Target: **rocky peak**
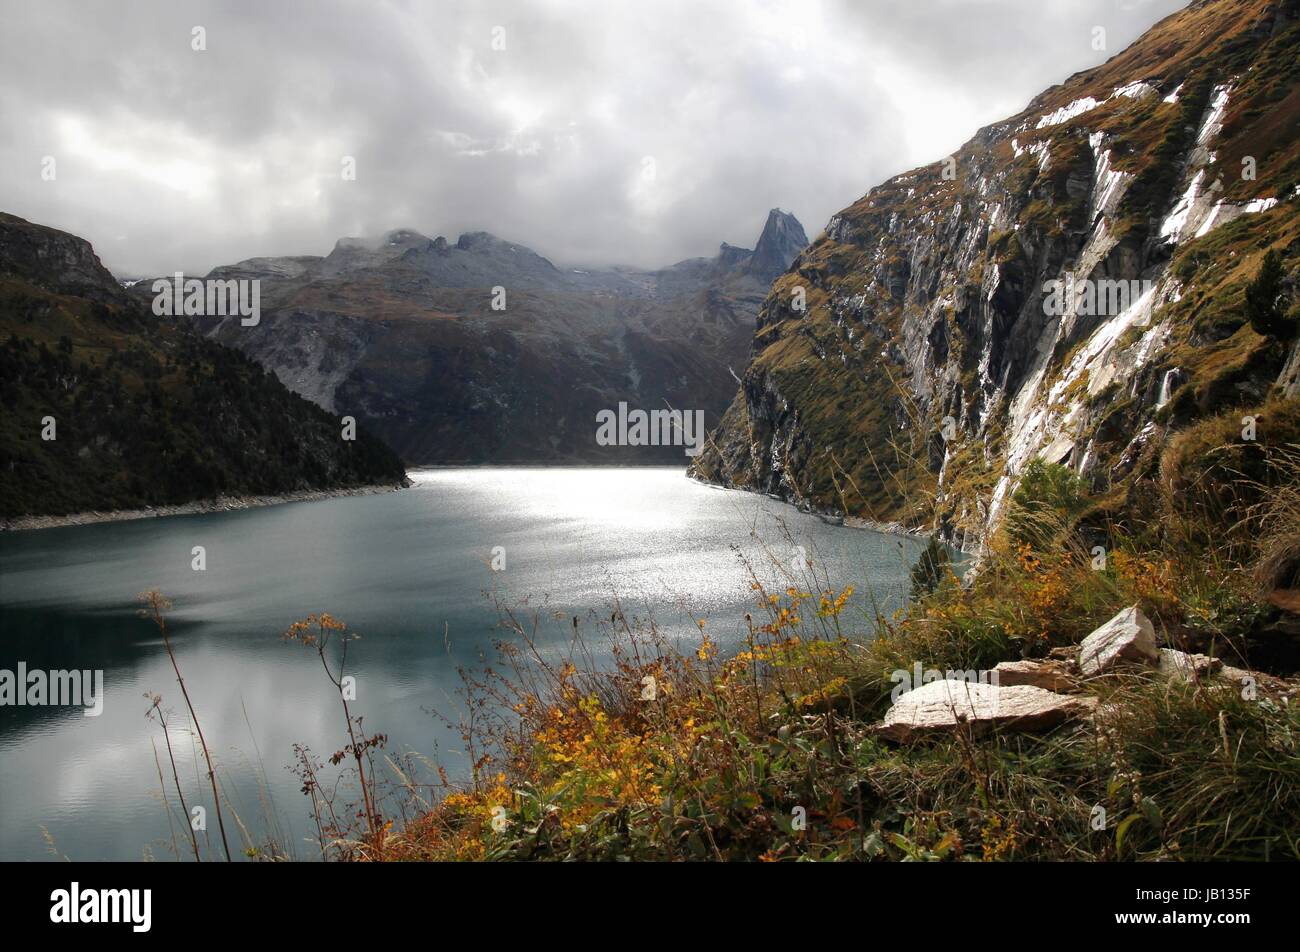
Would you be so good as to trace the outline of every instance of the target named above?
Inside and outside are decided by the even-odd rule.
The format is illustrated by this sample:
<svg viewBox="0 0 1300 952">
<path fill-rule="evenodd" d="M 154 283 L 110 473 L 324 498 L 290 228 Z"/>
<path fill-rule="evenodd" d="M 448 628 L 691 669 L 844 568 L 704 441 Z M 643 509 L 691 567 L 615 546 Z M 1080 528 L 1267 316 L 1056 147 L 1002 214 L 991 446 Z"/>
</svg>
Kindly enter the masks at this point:
<svg viewBox="0 0 1300 952">
<path fill-rule="evenodd" d="M 356 251 L 364 250 L 370 247 L 370 243 L 359 237 L 353 236 L 345 236 L 337 239 L 331 253 L 333 255 Z"/>
<path fill-rule="evenodd" d="M 330 253 L 323 261 L 321 271 L 327 275 L 335 275 L 378 267 L 407 255 L 433 249 L 434 242 L 424 234 L 411 229 L 402 228 L 388 231 L 377 237 L 345 237 L 338 240 Z"/>
<path fill-rule="evenodd" d="M 383 234 L 380 244 L 392 248 L 407 248 L 427 244 L 430 239 L 421 233 L 408 229 L 396 229 Z"/>
<path fill-rule="evenodd" d="M 775 207 L 770 211 L 763 230 L 747 265 L 747 271 L 763 280 L 770 281 L 786 270 L 808 243 L 808 239 L 800 222 L 793 215 Z"/>
<path fill-rule="evenodd" d="M 766 284 L 785 271 L 807 244 L 807 237 L 800 222 L 792 215 L 777 208 L 770 211 L 763 230 L 753 250 L 736 246 L 723 242 L 716 257 L 709 266 L 748 275 Z M 693 259 L 685 264 L 704 261 L 704 259 Z"/>
<path fill-rule="evenodd" d="M 724 242 L 720 246 L 717 260 L 722 267 L 727 268 L 740 267 L 747 264 L 751 258 L 753 253 L 750 249 L 737 247 Z"/>
<path fill-rule="evenodd" d="M 461 251 L 476 250 L 508 249 L 515 246 L 486 231 L 462 233 L 458 239 L 456 247 Z"/>
</svg>

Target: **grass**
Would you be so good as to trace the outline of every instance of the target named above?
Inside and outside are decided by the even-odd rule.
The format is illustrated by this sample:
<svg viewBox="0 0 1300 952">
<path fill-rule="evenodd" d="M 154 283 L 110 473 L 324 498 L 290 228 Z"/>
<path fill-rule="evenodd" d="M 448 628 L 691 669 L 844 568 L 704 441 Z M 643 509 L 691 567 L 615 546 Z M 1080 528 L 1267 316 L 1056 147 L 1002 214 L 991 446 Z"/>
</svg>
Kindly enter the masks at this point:
<svg viewBox="0 0 1300 952">
<path fill-rule="evenodd" d="M 756 604 L 746 641 L 732 657 L 722 658 L 702 622 L 698 648 L 686 652 L 614 615 L 609 635 L 615 645 L 613 667 L 589 666 L 584 647 L 557 665 L 533 650 L 524 625 L 501 670 L 471 683 L 471 710 L 489 710 L 472 699 L 491 699 L 509 713 L 464 725 L 476 763 L 475 778 L 389 837 L 373 858 L 388 860 L 1204 860 L 1300 858 L 1300 712 L 1272 687 L 1257 691 L 1223 679 L 1169 679 L 1139 667 L 1081 682 L 1078 690 L 1100 699 L 1097 717 L 1041 734 L 957 732 L 905 747 L 885 744 L 871 728 L 889 706 L 899 669 L 978 670 L 1071 647 L 1126 605 L 1141 604 L 1166 644 L 1249 663 L 1246 631 L 1270 610 L 1259 582 L 1295 568 L 1300 530 L 1300 457 L 1290 450 L 1275 456 L 1272 479 L 1287 488 L 1259 505 L 1223 514 L 1247 523 L 1247 531 L 1215 537 L 1172 520 L 1160 539 L 1140 541 L 1114 529 L 1099 553 L 1080 532 L 1088 516 L 1073 488 L 1066 506 L 1018 495 L 1017 506 L 1037 510 L 1036 532 L 998 539 L 972 586 L 952 576 L 901 614 L 856 625 L 844 616 L 845 592 L 809 584 L 770 593 L 755 581 Z"/>
<path fill-rule="evenodd" d="M 904 673 L 918 665 L 946 673 L 987 671 L 1002 661 L 1062 657 L 1115 612 L 1137 603 L 1152 620 L 1163 644 L 1250 668 L 1267 623 L 1281 611 L 1272 596 L 1296 582 L 1300 553 L 1300 443 L 1262 447 L 1267 464 L 1243 471 L 1208 424 L 1181 433 L 1143 494 L 1159 514 L 1136 532 L 1078 483 L 1049 468 L 1015 492 L 1006 524 L 968 584 L 931 555 L 939 576 L 918 587 L 910 606 L 894 613 L 850 608 L 852 589 L 776 559 L 789 584 L 770 591 L 751 570 L 754 603 L 741 644 L 724 653 L 701 617 L 698 639 L 670 639 L 651 622 L 630 621 L 617 602 L 596 634 L 573 623 L 569 652 L 559 659 L 533 641 L 540 620 L 500 609 L 511 636 L 501 647 L 501 664 L 465 675 L 465 716 L 458 722 L 472 769 L 464 782 L 453 782 L 433 763 L 434 783 L 415 779 L 416 762 L 386 756 L 384 734 L 367 734 L 347 702 L 347 626 L 331 616 L 314 615 L 290 627 L 285 637 L 314 650 L 345 718 L 345 743 L 325 762 L 299 745 L 295 768 L 312 809 L 321 858 L 352 861 L 634 861 L 1251 860 L 1300 859 L 1300 718 L 1293 669 L 1260 670 L 1249 682 L 1209 676 L 1170 678 L 1141 665 L 1077 681 L 1075 691 L 1098 699 L 1097 714 L 1041 734 L 959 729 L 901 746 L 884 741 L 875 731 Z M 256 844 L 232 808 L 246 858 L 276 860 L 293 855 L 285 844 Z M 157 596 L 149 616 L 160 625 L 163 602 Z"/>
</svg>

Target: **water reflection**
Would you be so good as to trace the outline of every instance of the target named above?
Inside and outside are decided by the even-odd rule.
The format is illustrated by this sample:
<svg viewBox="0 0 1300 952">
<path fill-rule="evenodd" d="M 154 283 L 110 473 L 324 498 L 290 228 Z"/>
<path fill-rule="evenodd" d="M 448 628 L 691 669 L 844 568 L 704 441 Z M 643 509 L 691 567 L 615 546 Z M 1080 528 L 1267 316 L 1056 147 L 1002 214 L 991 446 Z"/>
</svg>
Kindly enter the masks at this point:
<svg viewBox="0 0 1300 952">
<path fill-rule="evenodd" d="M 675 470 L 424 470 L 410 491 L 246 511 L 0 535 L 0 667 L 104 669 L 106 698 L 103 715 L 86 719 L 78 709 L 0 707 L 0 859 L 52 858 L 42 824 L 61 853 L 77 859 L 139 858 L 146 849 L 169 856 L 168 820 L 159 799 L 160 728 L 144 719 L 147 691 L 164 695 L 187 799 L 202 804 L 205 780 L 172 670 L 154 629 L 136 614 L 136 593 L 157 586 L 174 601 L 171 622 L 177 656 L 234 806 L 244 824 L 260 834 L 268 825 L 301 856 L 310 858 L 306 804 L 288 767 L 296 741 L 327 755 L 341 745 L 342 715 L 314 656 L 279 639 L 287 624 L 313 611 L 332 611 L 363 636 L 349 655 L 367 728 L 389 734 L 391 750 L 435 754 L 453 776 L 467 769 L 459 738 L 428 713 L 458 710 L 458 667 L 477 665 L 508 632 L 499 625 L 497 600 L 540 614 L 542 649 L 566 650 L 575 615 L 587 631 L 617 596 L 629 617 L 650 618 L 676 638 L 699 638 L 693 618 L 707 615 L 711 637 L 723 644 L 741 636 L 744 612 L 752 607 L 750 567 L 768 584 L 783 585 L 799 546 L 837 583 L 859 587 L 846 618 L 867 609 L 870 594 L 886 607 L 900 599 L 917 545 L 867 532 L 839 529 L 763 497 L 695 485 Z M 190 568 L 195 545 L 206 548 L 207 571 Z M 504 551 L 505 572 L 490 569 L 495 547 Z"/>
</svg>

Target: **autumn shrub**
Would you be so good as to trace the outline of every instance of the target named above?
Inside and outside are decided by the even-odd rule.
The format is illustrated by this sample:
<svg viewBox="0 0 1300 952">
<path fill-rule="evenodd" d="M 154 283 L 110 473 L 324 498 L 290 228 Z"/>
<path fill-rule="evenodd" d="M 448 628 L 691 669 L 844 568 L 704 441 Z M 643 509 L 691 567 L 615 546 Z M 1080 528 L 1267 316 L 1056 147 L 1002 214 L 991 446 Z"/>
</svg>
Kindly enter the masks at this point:
<svg viewBox="0 0 1300 952">
<path fill-rule="evenodd" d="M 1165 645 L 1243 660 L 1243 638 L 1265 610 L 1259 578 L 1293 570 L 1300 519 L 1300 464 L 1272 446 L 1267 466 L 1235 479 L 1266 478 L 1269 491 L 1245 484 L 1215 490 L 1225 510 L 1206 510 L 1199 525 L 1188 501 L 1169 498 L 1180 476 L 1172 471 L 1149 487 L 1172 517 L 1135 536 L 1119 524 L 1102 525 L 1104 545 L 1078 531 L 1077 515 L 1088 502 L 1079 485 L 1048 469 L 1033 493 L 1038 531 L 989 538 L 970 584 L 933 560 L 934 583 L 894 613 L 850 611 L 850 589 L 808 584 L 772 592 L 753 578 L 754 603 L 741 643 L 723 651 L 703 618 L 687 644 L 629 620 L 615 603 L 598 652 L 573 621 L 572 649 L 558 662 L 535 648 L 532 622 L 503 613 L 512 636 L 497 667 L 467 677 L 467 717 L 462 723 L 473 776 L 387 838 L 368 858 L 479 860 L 1186 860 L 1300 858 L 1293 818 L 1300 814 L 1300 717 L 1276 679 L 1257 689 L 1203 675 L 1177 680 L 1140 666 L 1077 685 L 1097 699 L 1099 713 L 1039 735 L 964 729 L 907 746 L 885 743 L 874 727 L 893 701 L 902 671 L 987 671 L 1003 661 L 1068 653 L 1088 634 L 1124 607 L 1140 605 Z M 1186 475 L 1190 444 L 1167 458 Z M 1209 525 L 1226 517 L 1243 524 L 1226 533 Z M 1216 433 L 1195 438 L 1216 447 Z"/>
<path fill-rule="evenodd" d="M 544 677 L 548 693 L 514 693 L 515 727 L 505 736 L 477 782 L 451 796 L 389 844 L 406 858 L 644 860 L 841 860 L 1254 858 L 1296 856 L 1296 838 L 1286 832 L 1300 795 L 1296 711 L 1270 699 L 1243 701 L 1233 688 L 1206 683 L 1175 684 L 1140 672 L 1087 687 L 1100 695 L 1106 716 L 1043 735 L 956 735 L 903 748 L 883 743 L 871 727 L 889 707 L 895 672 L 923 668 L 977 670 L 1075 643 L 1124 606 L 1136 603 L 1150 611 L 1166 640 L 1175 644 L 1198 619 L 1206 591 L 1222 591 L 1213 563 L 1118 547 L 1101 563 L 1080 547 L 1045 552 L 1011 544 L 990 552 L 975 584 L 966 588 L 953 576 L 919 601 L 868 629 L 840 634 L 807 623 L 842 618 L 845 593 L 756 592 L 762 620 L 752 622 L 746 643 L 725 659 L 705 634 L 690 654 L 644 639 L 634 661 L 629 648 L 612 670 L 583 672 L 568 662 Z M 1246 782 L 1251 821 L 1229 821 L 1231 791 Z M 503 675 L 493 690 L 519 681 Z"/>
</svg>

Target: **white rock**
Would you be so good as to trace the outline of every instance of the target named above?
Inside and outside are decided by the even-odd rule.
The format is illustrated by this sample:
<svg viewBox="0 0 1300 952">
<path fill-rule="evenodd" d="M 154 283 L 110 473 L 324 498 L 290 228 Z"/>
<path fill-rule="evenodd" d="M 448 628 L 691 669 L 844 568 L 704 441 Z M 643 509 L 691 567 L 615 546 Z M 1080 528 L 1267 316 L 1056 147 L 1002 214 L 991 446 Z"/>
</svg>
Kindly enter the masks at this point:
<svg viewBox="0 0 1300 952">
<path fill-rule="evenodd" d="M 1203 677 L 1222 668 L 1222 661 L 1203 654 L 1192 654 L 1172 649 L 1160 648 L 1158 666 L 1160 674 L 1170 677 L 1179 677 L 1186 680 Z"/>
<path fill-rule="evenodd" d="M 1258 678 L 1257 674 L 1248 670 L 1236 667 L 1224 665 L 1219 671 L 1219 675 L 1225 679 L 1235 682 L 1240 683 L 1247 680 L 1257 682 Z"/>
<path fill-rule="evenodd" d="M 999 663 L 994 670 L 999 686 L 1006 687 L 1028 685 L 1056 692 L 1068 692 L 1077 686 L 1070 677 L 1068 667 L 1060 662 L 1051 660 L 1045 661 L 1021 660 Z"/>
<path fill-rule="evenodd" d="M 907 743 L 928 732 L 949 730 L 963 723 L 977 729 L 999 728 L 1027 731 L 1053 727 L 1070 718 L 1085 715 L 1095 710 L 1096 698 L 1060 695 L 1031 685 L 1008 686 L 945 679 L 932 682 L 902 695 L 890 709 L 875 732 L 884 739 Z"/>
<path fill-rule="evenodd" d="M 1156 645 L 1153 625 L 1135 604 L 1120 612 L 1109 621 L 1091 633 L 1080 645 L 1079 665 L 1083 675 L 1093 675 L 1105 672 L 1122 660 L 1155 663 L 1161 658 Z"/>
</svg>

